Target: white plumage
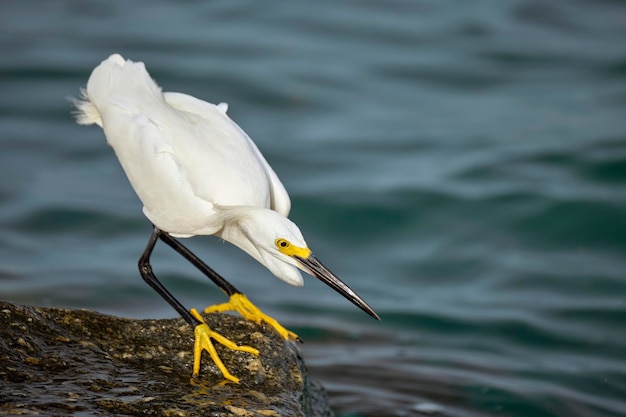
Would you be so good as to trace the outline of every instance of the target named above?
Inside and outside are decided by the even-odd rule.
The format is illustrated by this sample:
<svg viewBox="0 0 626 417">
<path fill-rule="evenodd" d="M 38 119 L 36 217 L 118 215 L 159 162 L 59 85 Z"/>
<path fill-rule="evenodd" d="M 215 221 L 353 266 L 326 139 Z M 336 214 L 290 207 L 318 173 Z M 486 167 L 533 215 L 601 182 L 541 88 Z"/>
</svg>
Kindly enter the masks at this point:
<svg viewBox="0 0 626 417">
<path fill-rule="evenodd" d="M 158 228 L 176 237 L 190 237 L 196 235 L 216 235 L 236 245 L 262 263 L 278 277 L 293 285 L 303 285 L 297 262 L 276 250 L 274 240 L 284 238 L 300 248 L 307 246 L 297 226 L 286 218 L 290 209 L 290 199 L 283 185 L 256 146 L 241 128 L 227 116 L 225 103 L 215 105 L 181 93 L 163 93 L 147 72 L 143 64 L 125 60 L 117 53 L 104 61 L 92 72 L 82 98 L 76 102 L 78 124 L 97 124 L 103 128 L 109 145 L 113 148 L 132 186 L 143 204 L 144 215 Z"/>
<path fill-rule="evenodd" d="M 290 210 L 290 199 L 283 185 L 251 139 L 226 114 L 228 106 L 224 103 L 214 105 L 182 93 L 163 93 L 147 72 L 143 64 L 125 60 L 115 53 L 94 69 L 80 100 L 75 100 L 77 123 L 85 125 L 96 124 L 102 127 L 108 142 L 114 150 L 132 186 L 143 204 L 143 212 L 155 227 L 138 265 L 143 279 L 163 297 L 194 329 L 194 375 L 199 373 L 202 350 L 207 350 L 226 379 L 238 382 L 221 361 L 212 344 L 212 338 L 232 349 L 258 355 L 258 350 L 248 346 L 239 346 L 211 330 L 195 310 L 187 310 L 160 282 L 152 270 L 150 257 L 157 240 L 161 239 L 193 264 L 227 293 L 230 302 L 208 307 L 205 312 L 236 310 L 248 319 L 260 323 L 268 323 L 287 339 L 298 338 L 251 303 L 248 298 L 172 237 L 190 237 L 196 235 L 216 235 L 244 250 L 281 279 L 292 285 L 303 285 L 300 269 L 323 281 L 371 316 L 378 319 L 376 313 L 355 293 L 316 258 L 308 247 L 298 227 L 287 218 Z"/>
<path fill-rule="evenodd" d="M 96 124 L 102 127 L 108 142 L 114 150 L 133 188 L 142 202 L 144 215 L 161 231 L 175 237 L 190 237 L 196 235 L 216 235 L 242 249 L 287 283 L 298 286 L 303 285 L 302 270 L 320 279 L 373 317 L 378 318 L 375 312 L 355 293 L 320 262 L 309 249 L 298 227 L 287 218 L 290 210 L 290 199 L 280 180 L 252 141 L 241 128 L 228 117 L 226 103 L 215 105 L 181 93 L 163 93 L 150 76 L 143 63 L 135 63 L 115 53 L 94 69 L 80 100 L 76 100 L 77 122 L 85 125 Z M 180 303 L 172 298 L 170 302 L 178 307 Z"/>
</svg>

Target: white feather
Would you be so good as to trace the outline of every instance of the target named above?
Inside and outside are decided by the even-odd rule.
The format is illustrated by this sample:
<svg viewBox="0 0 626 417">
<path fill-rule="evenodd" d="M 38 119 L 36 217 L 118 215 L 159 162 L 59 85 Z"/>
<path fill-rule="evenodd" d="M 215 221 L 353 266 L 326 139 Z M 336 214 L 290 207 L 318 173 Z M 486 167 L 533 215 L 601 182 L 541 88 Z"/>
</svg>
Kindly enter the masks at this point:
<svg viewBox="0 0 626 417">
<path fill-rule="evenodd" d="M 144 206 L 143 211 L 147 218 L 160 229 L 178 237 L 216 234 L 245 250 L 280 278 L 294 285 L 302 285 L 302 279 L 296 262 L 278 252 L 274 244 L 275 239 L 287 234 L 306 247 L 298 228 L 286 218 L 290 208 L 290 199 L 280 180 L 247 134 L 227 116 L 227 103 L 215 105 L 181 93 L 163 93 L 147 72 L 143 64 L 125 60 L 119 55 L 113 55 L 95 68 L 80 99 L 76 101 L 78 124 L 96 124 L 102 127 L 108 142 L 114 150 L 131 184 Z M 249 234 L 235 232 L 244 223 L 257 232 L 251 240 Z M 275 213 L 264 217 L 264 212 Z"/>
</svg>

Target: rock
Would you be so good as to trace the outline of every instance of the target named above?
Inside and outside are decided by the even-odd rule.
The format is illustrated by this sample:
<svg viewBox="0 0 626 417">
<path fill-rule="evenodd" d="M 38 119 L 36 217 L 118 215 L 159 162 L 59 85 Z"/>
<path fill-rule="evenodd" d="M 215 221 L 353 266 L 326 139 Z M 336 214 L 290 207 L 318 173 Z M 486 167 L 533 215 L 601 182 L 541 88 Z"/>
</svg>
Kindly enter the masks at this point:
<svg viewBox="0 0 626 417">
<path fill-rule="evenodd" d="M 153 320 L 135 320 L 113 317 L 90 311 L 32 307 L 0 302 L 0 415 L 39 414 L 51 415 L 90 414 L 105 416 L 138 415 L 243 417 L 272 416 L 332 416 L 323 387 L 309 378 L 305 365 L 295 344 L 284 340 L 272 328 L 260 326 L 236 316 L 215 313 L 205 316 L 206 323 L 213 329 L 241 345 L 250 345 L 260 350 L 260 356 L 230 350 L 215 344 L 220 356 L 231 373 L 241 379 L 240 385 L 225 381 L 206 352 L 199 377 L 191 379 L 192 365 L 193 329 L 181 319 Z"/>
</svg>

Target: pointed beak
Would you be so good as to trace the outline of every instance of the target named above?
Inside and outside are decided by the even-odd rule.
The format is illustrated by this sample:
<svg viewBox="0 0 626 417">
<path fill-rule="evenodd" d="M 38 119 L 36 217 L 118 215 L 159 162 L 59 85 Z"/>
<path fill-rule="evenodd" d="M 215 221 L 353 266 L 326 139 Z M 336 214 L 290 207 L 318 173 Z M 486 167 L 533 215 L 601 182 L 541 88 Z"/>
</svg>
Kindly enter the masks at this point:
<svg viewBox="0 0 626 417">
<path fill-rule="evenodd" d="M 380 318 L 369 305 L 326 267 L 311 253 L 306 259 L 298 256 L 294 256 L 300 263 L 305 271 L 317 278 L 332 288 L 372 317 L 380 321 Z"/>
</svg>

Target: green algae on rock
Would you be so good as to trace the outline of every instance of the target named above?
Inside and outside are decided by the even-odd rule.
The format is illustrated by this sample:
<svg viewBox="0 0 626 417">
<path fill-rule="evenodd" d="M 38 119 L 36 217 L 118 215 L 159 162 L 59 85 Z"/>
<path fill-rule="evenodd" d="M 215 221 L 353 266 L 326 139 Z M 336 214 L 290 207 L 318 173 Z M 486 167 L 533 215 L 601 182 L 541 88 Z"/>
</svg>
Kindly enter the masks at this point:
<svg viewBox="0 0 626 417">
<path fill-rule="evenodd" d="M 199 377 L 191 379 L 193 356 L 193 330 L 181 319 L 151 320 L 136 320 L 113 317 L 90 311 L 31 307 L 0 301 L 0 414 L 54 414 L 95 413 L 102 415 L 226 416 L 250 417 L 263 416 L 332 416 L 324 389 L 309 377 L 304 363 L 295 344 L 286 341 L 270 328 L 265 328 L 235 316 L 215 313 L 204 316 L 208 326 L 239 344 L 250 345 L 260 350 L 259 356 L 233 351 L 216 344 L 219 355 L 232 373 L 242 379 L 240 385 L 225 381 L 206 353 Z"/>
</svg>

